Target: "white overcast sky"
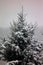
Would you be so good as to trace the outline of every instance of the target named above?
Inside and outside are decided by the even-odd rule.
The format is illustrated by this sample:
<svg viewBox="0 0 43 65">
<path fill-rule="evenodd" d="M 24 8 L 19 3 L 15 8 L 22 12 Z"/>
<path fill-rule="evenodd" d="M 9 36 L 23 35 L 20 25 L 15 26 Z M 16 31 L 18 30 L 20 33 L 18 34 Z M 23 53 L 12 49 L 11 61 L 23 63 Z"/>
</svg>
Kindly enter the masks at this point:
<svg viewBox="0 0 43 65">
<path fill-rule="evenodd" d="M 10 26 L 10 22 L 12 22 L 12 21 L 17 19 L 17 13 L 21 11 L 21 8 L 23 4 L 24 10 L 24 11 L 27 15 L 26 20 L 29 22 L 37 22 L 38 24 L 38 26 L 43 26 L 43 0 L 0 0 L 0 27 L 9 27 Z"/>
</svg>

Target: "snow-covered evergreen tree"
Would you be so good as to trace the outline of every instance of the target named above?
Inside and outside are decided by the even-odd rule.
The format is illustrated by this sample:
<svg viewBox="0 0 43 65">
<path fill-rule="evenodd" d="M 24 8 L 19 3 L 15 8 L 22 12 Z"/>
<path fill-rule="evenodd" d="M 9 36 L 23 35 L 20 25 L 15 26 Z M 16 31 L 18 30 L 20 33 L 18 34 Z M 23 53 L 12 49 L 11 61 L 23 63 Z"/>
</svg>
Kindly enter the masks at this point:
<svg viewBox="0 0 43 65">
<path fill-rule="evenodd" d="M 9 38 L 9 42 L 5 42 L 4 45 L 5 46 L 3 55 L 6 60 L 9 61 L 16 60 L 20 60 L 22 65 L 23 63 L 25 65 L 30 63 L 34 63 L 36 65 L 40 64 L 39 65 L 41 64 L 41 59 L 40 61 L 41 56 L 40 53 L 42 49 L 42 45 L 37 42 L 38 41 L 33 40 L 33 37 L 36 26 L 34 25 L 30 25 L 26 23 L 24 17 L 23 10 L 22 8 L 22 12 L 18 14 L 18 22 L 16 23 L 17 22 L 13 22 L 13 26 L 11 23 L 11 36 Z"/>
</svg>

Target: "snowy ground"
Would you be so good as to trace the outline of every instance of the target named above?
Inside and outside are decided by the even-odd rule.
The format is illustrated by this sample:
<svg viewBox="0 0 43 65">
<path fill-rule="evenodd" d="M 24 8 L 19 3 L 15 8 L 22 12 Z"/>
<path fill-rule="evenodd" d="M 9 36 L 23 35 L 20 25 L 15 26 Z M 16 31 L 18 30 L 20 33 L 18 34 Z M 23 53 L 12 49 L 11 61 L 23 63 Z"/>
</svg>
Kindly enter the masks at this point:
<svg viewBox="0 0 43 65">
<path fill-rule="evenodd" d="M 0 61 L 0 65 L 6 65 L 6 62 L 4 61 Z"/>
</svg>

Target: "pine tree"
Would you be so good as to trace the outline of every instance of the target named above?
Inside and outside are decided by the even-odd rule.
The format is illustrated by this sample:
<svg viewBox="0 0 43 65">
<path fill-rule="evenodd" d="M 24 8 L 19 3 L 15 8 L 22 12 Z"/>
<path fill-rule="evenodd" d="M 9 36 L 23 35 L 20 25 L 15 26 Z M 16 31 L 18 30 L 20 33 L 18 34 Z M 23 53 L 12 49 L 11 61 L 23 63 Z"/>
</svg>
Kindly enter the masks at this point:
<svg viewBox="0 0 43 65">
<path fill-rule="evenodd" d="M 5 38 L 0 38 L 2 42 L 0 44 L 0 60 L 4 58 L 3 57 L 4 46 L 5 40 L 6 42 Z"/>
<path fill-rule="evenodd" d="M 42 49 L 42 45 L 37 42 L 38 41 L 33 40 L 34 32 L 36 28 L 36 25 L 32 25 L 25 23 L 25 20 L 23 12 L 23 8 L 22 7 L 22 12 L 18 14 L 18 22 L 16 23 L 17 22 L 13 22 L 13 26 L 11 23 L 11 36 L 9 38 L 9 42 L 6 43 L 6 41 L 4 45 L 5 47 L 3 55 L 6 60 L 9 61 L 15 60 L 19 60 L 23 63 L 20 64 L 25 64 L 25 65 L 31 62 L 32 63 L 34 63 L 36 65 L 41 64 L 40 60 L 41 56 L 39 53 L 40 53 Z"/>
</svg>

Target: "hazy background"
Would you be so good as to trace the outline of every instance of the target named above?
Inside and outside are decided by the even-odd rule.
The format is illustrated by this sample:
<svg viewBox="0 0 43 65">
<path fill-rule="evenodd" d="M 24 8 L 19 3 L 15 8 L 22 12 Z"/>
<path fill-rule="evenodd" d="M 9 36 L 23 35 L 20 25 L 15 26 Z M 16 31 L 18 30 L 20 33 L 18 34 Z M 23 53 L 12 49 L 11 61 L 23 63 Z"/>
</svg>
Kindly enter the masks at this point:
<svg viewBox="0 0 43 65">
<path fill-rule="evenodd" d="M 43 0 L 0 0 L 0 27 L 9 27 L 9 23 L 12 22 L 13 18 L 15 21 L 17 17 L 17 13 L 21 11 L 21 8 L 23 4 L 24 10 L 24 11 L 27 15 L 27 19 L 25 19 L 29 22 L 37 22 L 39 26 L 43 26 Z"/>
<path fill-rule="evenodd" d="M 18 14 L 21 10 L 23 4 L 24 12 L 26 15 L 26 21 L 29 23 L 30 22 L 34 23 L 37 22 L 39 29 L 38 28 L 36 35 L 37 33 L 36 37 L 40 40 L 43 40 L 43 34 L 42 36 L 43 32 L 43 0 L 0 0 L 0 37 L 7 37 L 7 36 L 9 33 L 10 22 L 13 22 L 14 19 L 16 22 L 17 18 L 17 12 Z M 40 34 L 39 35 L 39 33 L 40 33 Z"/>
</svg>

